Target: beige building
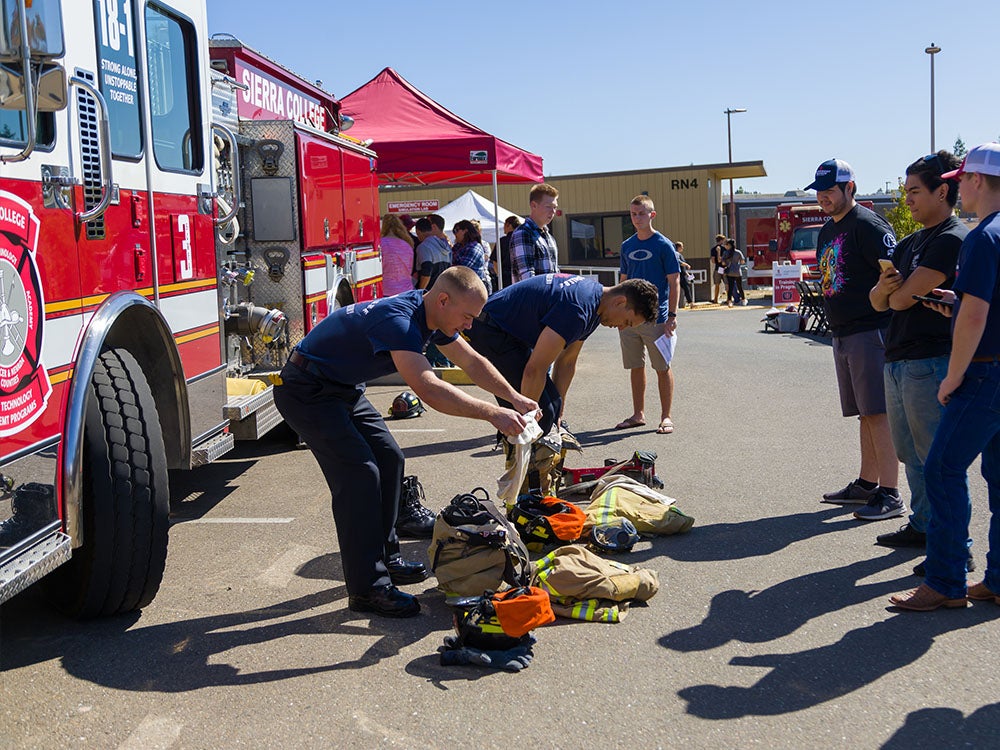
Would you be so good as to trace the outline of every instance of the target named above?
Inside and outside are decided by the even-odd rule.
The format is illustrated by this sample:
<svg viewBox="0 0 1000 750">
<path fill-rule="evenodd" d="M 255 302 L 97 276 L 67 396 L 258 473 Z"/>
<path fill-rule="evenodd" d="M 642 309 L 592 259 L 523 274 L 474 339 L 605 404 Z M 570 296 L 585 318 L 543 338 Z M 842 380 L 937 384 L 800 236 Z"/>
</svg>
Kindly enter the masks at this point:
<svg viewBox="0 0 1000 750">
<path fill-rule="evenodd" d="M 727 234 L 727 220 L 723 212 L 723 199 L 728 200 L 729 180 L 766 176 L 763 161 L 751 161 L 605 173 L 553 176 L 545 179 L 559 190 L 559 211 L 551 226 L 559 248 L 560 266 L 572 269 L 583 267 L 618 267 L 621 242 L 634 232 L 629 217 L 629 201 L 638 194 L 647 194 L 653 199 L 657 213 L 654 226 L 674 241 L 683 241 L 686 257 L 695 268 L 707 269 L 709 250 L 717 233 Z M 419 188 L 384 188 L 379 192 L 383 214 L 389 202 L 425 200 L 436 200 L 442 206 L 463 194 L 470 186 L 434 186 Z M 511 211 L 527 216 L 530 185 L 499 185 L 498 193 L 499 205 Z M 473 187 L 482 196 L 492 199 L 492 185 Z"/>
</svg>

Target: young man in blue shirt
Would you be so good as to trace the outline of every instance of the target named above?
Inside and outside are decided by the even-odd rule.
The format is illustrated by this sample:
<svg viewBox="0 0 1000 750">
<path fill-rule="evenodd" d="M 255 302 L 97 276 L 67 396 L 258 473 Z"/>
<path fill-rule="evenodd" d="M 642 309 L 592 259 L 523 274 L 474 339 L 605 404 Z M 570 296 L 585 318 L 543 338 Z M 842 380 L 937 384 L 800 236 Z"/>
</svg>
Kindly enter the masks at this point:
<svg viewBox="0 0 1000 750">
<path fill-rule="evenodd" d="M 633 410 L 633 414 L 617 424 L 615 429 L 625 429 L 645 425 L 644 400 L 646 387 L 645 352 L 649 352 L 650 362 L 657 376 L 657 384 L 661 405 L 660 418 L 656 432 L 662 434 L 672 433 L 674 429 L 671 413 L 674 384 L 673 370 L 654 343 L 660 336 L 673 337 L 677 323 L 676 313 L 680 294 L 680 269 L 675 248 L 671 241 L 653 227 L 652 222 L 656 215 L 653 202 L 647 195 L 639 195 L 632 199 L 630 206 L 630 218 L 637 232 L 622 244 L 620 259 L 620 278 L 624 280 L 634 278 L 646 279 L 657 288 L 659 304 L 656 318 L 633 328 L 619 330 L 623 366 L 629 370 Z"/>
</svg>

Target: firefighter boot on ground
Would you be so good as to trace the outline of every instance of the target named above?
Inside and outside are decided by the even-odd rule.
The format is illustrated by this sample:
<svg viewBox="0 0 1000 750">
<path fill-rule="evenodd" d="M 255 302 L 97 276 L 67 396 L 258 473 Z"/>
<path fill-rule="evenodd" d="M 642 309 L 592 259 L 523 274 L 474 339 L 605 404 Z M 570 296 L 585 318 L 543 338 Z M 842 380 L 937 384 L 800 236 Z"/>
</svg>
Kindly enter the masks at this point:
<svg viewBox="0 0 1000 750">
<path fill-rule="evenodd" d="M 424 506 L 423 502 L 425 498 L 423 489 L 416 476 L 405 476 L 403 482 L 399 512 L 395 526 L 397 534 L 401 537 L 416 538 L 431 538 L 435 520 L 435 514 Z"/>
</svg>

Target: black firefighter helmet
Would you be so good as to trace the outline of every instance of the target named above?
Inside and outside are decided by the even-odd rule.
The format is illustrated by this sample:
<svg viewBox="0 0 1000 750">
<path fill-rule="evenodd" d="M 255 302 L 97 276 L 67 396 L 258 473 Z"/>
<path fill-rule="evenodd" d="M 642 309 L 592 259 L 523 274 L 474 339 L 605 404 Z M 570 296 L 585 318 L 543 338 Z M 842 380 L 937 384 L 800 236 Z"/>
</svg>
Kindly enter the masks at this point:
<svg viewBox="0 0 1000 750">
<path fill-rule="evenodd" d="M 393 419 L 401 419 L 415 417 L 419 416 L 425 409 L 420 400 L 416 395 L 409 391 L 404 391 L 395 397 L 390 408 L 388 416 Z"/>
</svg>

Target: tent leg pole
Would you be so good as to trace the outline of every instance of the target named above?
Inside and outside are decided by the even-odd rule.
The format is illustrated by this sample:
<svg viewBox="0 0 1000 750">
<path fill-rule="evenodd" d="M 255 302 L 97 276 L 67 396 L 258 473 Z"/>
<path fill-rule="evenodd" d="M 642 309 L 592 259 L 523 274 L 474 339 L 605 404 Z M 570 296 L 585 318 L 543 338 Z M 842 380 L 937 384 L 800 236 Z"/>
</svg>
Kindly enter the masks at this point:
<svg viewBox="0 0 1000 750">
<path fill-rule="evenodd" d="M 494 201 L 494 216 L 496 245 L 495 249 L 497 268 L 497 286 L 498 290 L 503 288 L 502 259 L 499 249 L 500 245 L 500 231 L 498 213 L 498 188 L 497 171 L 495 168 L 492 172 L 492 178 Z"/>
</svg>

